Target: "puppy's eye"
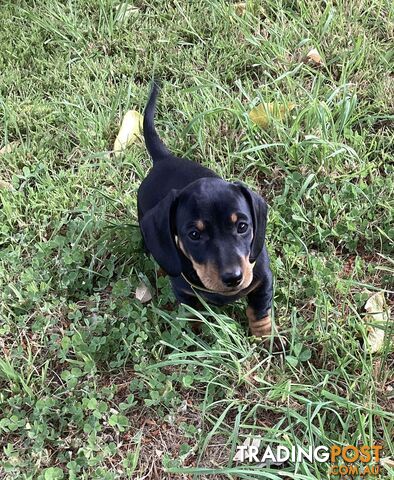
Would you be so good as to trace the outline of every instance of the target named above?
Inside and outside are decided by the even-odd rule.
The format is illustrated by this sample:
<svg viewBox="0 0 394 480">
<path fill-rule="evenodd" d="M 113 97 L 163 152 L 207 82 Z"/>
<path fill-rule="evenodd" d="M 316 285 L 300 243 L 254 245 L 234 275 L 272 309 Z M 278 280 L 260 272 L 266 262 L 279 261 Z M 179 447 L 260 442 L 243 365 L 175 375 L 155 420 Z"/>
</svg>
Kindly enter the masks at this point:
<svg viewBox="0 0 394 480">
<path fill-rule="evenodd" d="M 199 240 L 200 238 L 200 232 L 199 232 L 196 230 L 189 232 L 188 236 L 189 236 L 190 239 L 195 240 Z"/>
<path fill-rule="evenodd" d="M 240 222 L 238 225 L 237 230 L 238 233 L 245 233 L 248 229 L 248 224 L 244 222 Z"/>
</svg>

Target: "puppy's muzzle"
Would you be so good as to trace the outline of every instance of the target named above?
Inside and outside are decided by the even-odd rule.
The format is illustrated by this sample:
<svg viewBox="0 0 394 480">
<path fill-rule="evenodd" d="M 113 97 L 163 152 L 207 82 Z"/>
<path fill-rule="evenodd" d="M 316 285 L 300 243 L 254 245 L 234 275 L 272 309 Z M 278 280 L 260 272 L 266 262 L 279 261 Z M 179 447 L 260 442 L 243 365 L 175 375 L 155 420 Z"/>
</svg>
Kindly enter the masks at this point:
<svg viewBox="0 0 394 480">
<path fill-rule="evenodd" d="M 234 269 L 234 270 L 226 272 L 221 275 L 221 279 L 223 283 L 226 287 L 234 288 L 239 286 L 242 283 L 243 279 L 243 273 L 241 269 Z"/>
</svg>

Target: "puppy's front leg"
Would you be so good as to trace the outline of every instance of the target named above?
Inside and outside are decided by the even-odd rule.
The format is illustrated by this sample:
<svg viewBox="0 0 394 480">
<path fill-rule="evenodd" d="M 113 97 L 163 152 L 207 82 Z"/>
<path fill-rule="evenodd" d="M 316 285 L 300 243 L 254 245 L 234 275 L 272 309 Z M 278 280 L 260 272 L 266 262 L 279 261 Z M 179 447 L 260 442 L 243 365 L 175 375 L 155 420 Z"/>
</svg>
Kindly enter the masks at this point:
<svg viewBox="0 0 394 480">
<path fill-rule="evenodd" d="M 263 337 L 271 334 L 272 326 L 270 311 L 271 313 L 272 293 L 272 276 L 271 272 L 268 268 L 264 273 L 262 281 L 248 296 L 248 307 L 246 312 L 249 322 L 249 327 L 252 335 L 258 337 Z"/>
<path fill-rule="evenodd" d="M 253 309 L 249 306 L 246 312 L 249 322 L 249 327 L 252 335 L 256 337 L 265 337 L 271 335 L 272 325 L 272 319 L 271 321 L 270 311 L 268 311 L 266 315 L 262 316 L 256 315 Z"/>
</svg>

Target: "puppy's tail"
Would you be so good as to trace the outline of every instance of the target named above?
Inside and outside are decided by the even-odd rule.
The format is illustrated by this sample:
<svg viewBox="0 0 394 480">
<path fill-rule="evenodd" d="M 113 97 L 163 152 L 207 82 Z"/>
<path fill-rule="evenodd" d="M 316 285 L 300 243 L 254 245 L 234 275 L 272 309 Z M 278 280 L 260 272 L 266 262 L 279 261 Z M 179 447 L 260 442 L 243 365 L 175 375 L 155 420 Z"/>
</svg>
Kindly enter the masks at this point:
<svg viewBox="0 0 394 480">
<path fill-rule="evenodd" d="M 153 80 L 153 83 L 150 95 L 145 109 L 143 123 L 143 130 L 146 147 L 154 162 L 170 156 L 170 152 L 161 140 L 155 129 L 154 120 L 156 101 L 159 92 L 160 86 L 157 81 Z"/>
</svg>

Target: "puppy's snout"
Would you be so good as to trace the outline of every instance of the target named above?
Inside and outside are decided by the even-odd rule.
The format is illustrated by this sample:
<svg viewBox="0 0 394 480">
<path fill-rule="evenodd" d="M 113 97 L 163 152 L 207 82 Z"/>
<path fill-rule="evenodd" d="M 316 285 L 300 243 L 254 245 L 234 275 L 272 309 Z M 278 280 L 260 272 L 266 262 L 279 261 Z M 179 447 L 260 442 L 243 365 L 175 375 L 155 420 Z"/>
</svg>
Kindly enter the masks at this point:
<svg viewBox="0 0 394 480">
<path fill-rule="evenodd" d="M 237 268 L 233 270 L 223 273 L 221 277 L 223 284 L 227 286 L 228 287 L 236 287 L 240 285 L 242 281 L 243 277 L 243 274 L 241 269 Z"/>
</svg>

